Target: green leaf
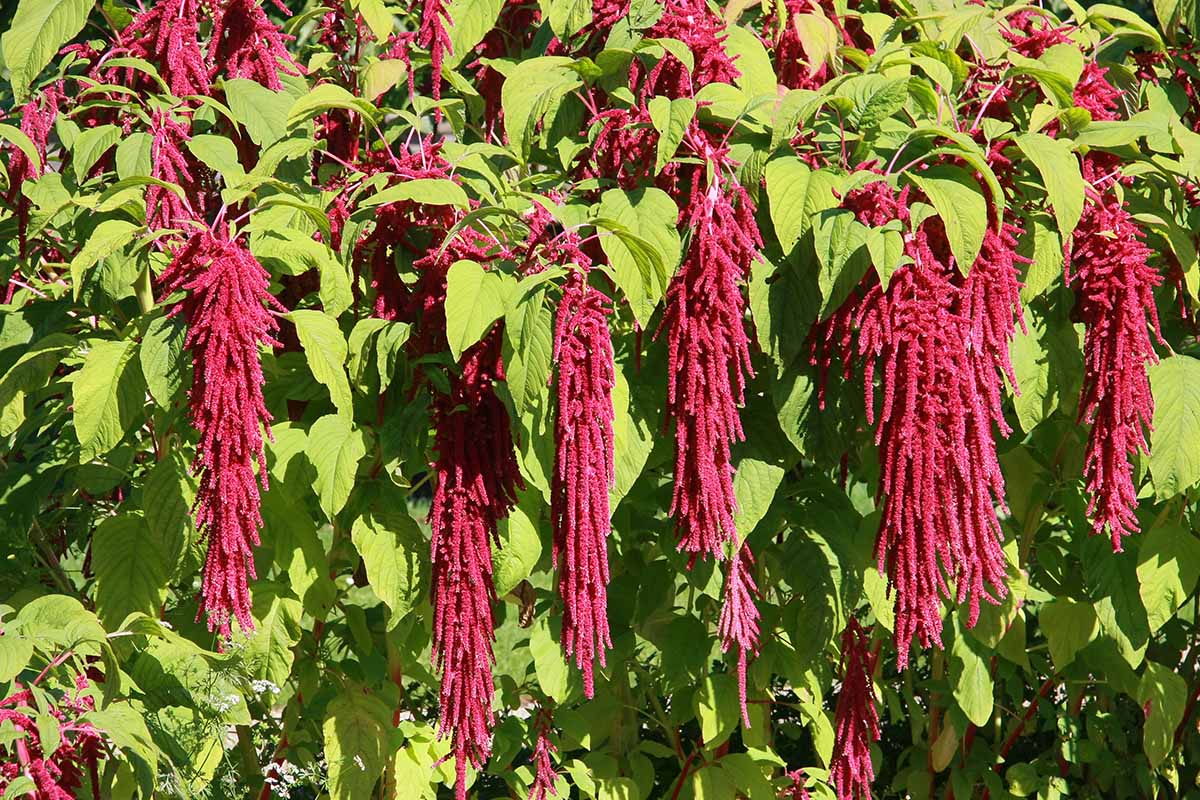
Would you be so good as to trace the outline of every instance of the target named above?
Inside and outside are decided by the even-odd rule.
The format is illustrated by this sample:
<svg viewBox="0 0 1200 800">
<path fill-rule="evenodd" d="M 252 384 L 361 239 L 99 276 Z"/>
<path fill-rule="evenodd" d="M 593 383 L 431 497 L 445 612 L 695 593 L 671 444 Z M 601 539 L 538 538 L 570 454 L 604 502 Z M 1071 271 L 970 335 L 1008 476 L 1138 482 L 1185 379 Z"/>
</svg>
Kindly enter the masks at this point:
<svg viewBox="0 0 1200 800">
<path fill-rule="evenodd" d="M 383 0 L 355 0 L 351 5 L 357 8 L 377 42 L 386 42 L 393 32 L 395 24 L 393 13 L 385 4 Z"/>
<path fill-rule="evenodd" d="M 777 94 L 778 83 L 773 65 L 759 37 L 746 27 L 731 25 L 725 28 L 724 48 L 735 61 L 739 75 L 734 81 L 736 85 L 746 91 L 749 96 L 769 95 L 773 100 Z"/>
<path fill-rule="evenodd" d="M 642 473 L 653 448 L 658 428 L 656 420 L 652 421 L 644 406 L 631 393 L 631 386 L 624 369 L 618 369 L 615 374 L 615 382 L 612 395 L 614 410 L 613 432 L 614 438 L 614 481 L 610 491 L 610 510 L 614 509 L 628 493 Z"/>
<path fill-rule="evenodd" d="M 390 714 L 384 702 L 365 689 L 349 686 L 331 701 L 322 727 L 329 778 L 329 792 L 331 800 L 358 800 L 372 795 L 373 788 L 383 772 L 389 753 Z"/>
<path fill-rule="evenodd" d="M 385 59 L 369 63 L 363 72 L 361 84 L 363 96 L 374 101 L 399 84 L 407 76 L 408 66 L 402 59 Z"/>
<path fill-rule="evenodd" d="M 566 700 L 569 689 L 570 671 L 559 644 L 551 633 L 548 616 L 540 615 L 531 630 L 529 644 L 539 688 L 558 704 Z"/>
<path fill-rule="evenodd" d="M 968 274 L 978 255 L 987 229 L 987 203 L 978 184 L 970 174 L 961 168 L 948 166 L 936 166 L 919 173 L 909 173 L 910 177 L 922 190 L 930 200 L 943 221 L 952 252 L 963 275 Z"/>
<path fill-rule="evenodd" d="M 100 222 L 70 263 L 73 297 L 78 301 L 82 289 L 84 273 L 99 261 L 118 252 L 132 241 L 141 228 L 130 222 L 118 219 L 111 219 Z"/>
<path fill-rule="evenodd" d="M 72 149 L 72 164 L 77 183 L 82 185 L 87 179 L 89 173 L 98 160 L 121 139 L 121 130 L 118 126 L 109 124 L 86 129 L 79 134 Z"/>
<path fill-rule="evenodd" d="M 655 187 L 627 191 L 611 189 L 603 193 L 598 211 L 601 218 L 616 222 L 628 235 L 600 233 L 600 244 L 615 273 L 616 281 L 639 324 L 645 327 L 657 304 L 664 294 L 681 256 L 681 242 L 677 227 L 678 209 L 669 195 Z"/>
<path fill-rule="evenodd" d="M 351 422 L 341 414 L 331 414 L 320 418 L 310 427 L 306 449 L 306 456 L 317 472 L 314 486 L 322 509 L 331 521 L 344 506 L 354 486 L 359 461 L 366 455 L 367 449 L 363 430 L 353 428 Z"/>
<path fill-rule="evenodd" d="M 1032 253 L 1024 253 L 1034 261 L 1026 270 L 1021 291 L 1021 300 L 1025 303 L 1029 303 L 1048 289 L 1063 273 L 1064 258 L 1061 235 L 1058 231 L 1043 224 L 1041 214 L 1030 218 L 1027 223 L 1028 229 L 1027 236 L 1032 237 Z"/>
<path fill-rule="evenodd" d="M 846 118 L 846 126 L 848 130 L 859 132 L 878 127 L 885 120 L 903 108 L 908 99 L 908 77 L 887 78 L 878 74 L 866 74 L 853 77 L 839 88 L 839 93 L 849 97 L 854 101 L 853 109 Z"/>
<path fill-rule="evenodd" d="M 542 554 L 542 544 L 535 519 L 525 510 L 529 505 L 538 505 L 527 499 L 530 495 L 522 494 L 520 502 L 507 517 L 499 522 L 498 529 L 500 544 L 498 549 L 493 546 L 493 582 L 498 596 L 503 597 L 532 574 Z"/>
<path fill-rule="evenodd" d="M 245 171 L 240 161 L 236 145 L 228 137 L 212 134 L 198 134 L 187 141 L 186 146 L 193 155 L 208 167 L 221 175 L 227 184 L 237 181 L 245 176 Z"/>
<path fill-rule="evenodd" d="M 178 316 L 169 317 L 164 315 L 153 319 L 147 328 L 138 352 L 140 365 L 150 394 L 162 408 L 170 408 L 173 400 L 183 385 L 186 373 L 186 364 L 183 353 L 187 330 L 182 318 Z"/>
<path fill-rule="evenodd" d="M 1138 551 L 1137 575 L 1140 596 L 1145 607 L 1151 633 L 1156 632 L 1173 617 L 1195 587 L 1200 575 L 1200 542 L 1195 533 L 1172 521 L 1154 527 L 1143 536 Z"/>
<path fill-rule="evenodd" d="M 560 56 L 545 56 L 519 62 L 506 76 L 501 92 L 505 132 L 512 149 L 522 163 L 528 161 L 535 127 L 547 113 L 558 106 L 565 95 L 582 85 L 578 75 L 572 68 L 573 59 Z"/>
<path fill-rule="evenodd" d="M 302 603 L 296 599 L 279 596 L 275 593 L 255 590 L 255 630 L 244 645 L 243 655 L 250 677 L 259 680 L 268 681 L 275 687 L 285 687 L 292 672 L 295 646 L 301 635 Z M 263 699 L 271 701 L 270 695 Z"/>
<path fill-rule="evenodd" d="M 295 100 L 287 113 L 287 126 L 293 127 L 328 110 L 336 108 L 356 111 L 368 121 L 374 121 L 379 113 L 373 104 L 363 98 L 355 96 L 341 86 L 331 83 L 322 83 L 315 87 L 311 91 Z"/>
<path fill-rule="evenodd" d="M 548 16 L 551 29 L 559 39 L 565 41 L 593 21 L 593 7 L 592 0 L 549 0 L 549 9 Z"/>
<path fill-rule="evenodd" d="M 694 696 L 693 711 L 700 723 L 702 740 L 706 749 L 712 750 L 728 738 L 740 721 L 740 710 L 737 684 L 734 678 L 727 674 L 720 673 L 708 675 Z"/>
<path fill-rule="evenodd" d="M 190 511 L 194 497 L 194 490 L 187 480 L 186 469 L 180 451 L 173 451 L 166 454 L 148 473 L 143 486 L 142 507 L 146 524 L 150 531 L 160 542 L 163 556 L 169 567 L 171 574 L 175 572 L 184 556 L 191 528 Z"/>
<path fill-rule="evenodd" d="M 352 418 L 352 397 L 347 374 L 344 367 L 347 355 L 347 344 L 336 322 L 324 313 L 313 310 L 297 310 L 288 314 L 288 318 L 294 323 L 309 366 L 316 380 L 329 389 L 331 399 L 339 415 L 348 420 Z"/>
<path fill-rule="evenodd" d="M 83 367 L 73 380 L 73 397 L 75 432 L 81 448 L 79 457 L 82 464 L 106 453 L 122 439 L 126 431 L 145 408 L 145 384 L 139 367 L 134 359 L 138 347 L 137 343 L 130 340 L 118 341 L 98 340 L 93 342 Z"/>
<path fill-rule="evenodd" d="M 1188 690 L 1186 681 L 1173 668 L 1148 660 L 1138 688 L 1138 701 L 1145 710 L 1146 717 L 1143 729 L 1143 748 L 1152 770 L 1156 770 L 1173 748 L 1175 731 L 1182 719 L 1187 700 Z"/>
<path fill-rule="evenodd" d="M 465 192 L 457 183 L 448 179 L 419 178 L 402 182 L 369 196 L 360 203 L 360 207 L 373 207 L 401 201 L 413 201 L 419 203 L 434 205 L 449 205 L 469 210 L 469 201 Z"/>
<path fill-rule="evenodd" d="M 141 612 L 156 617 L 166 594 L 166 589 L 175 565 L 173 554 L 167 552 L 167 545 L 161 534 L 152 531 L 141 514 L 124 514 L 105 520 L 95 531 L 92 542 L 92 567 L 96 576 L 96 612 L 107 627 L 115 629 L 130 613 Z"/>
<path fill-rule="evenodd" d="M 29 136 L 18 128 L 7 124 L 0 124 L 0 139 L 8 141 L 15 145 L 25 155 L 37 174 L 42 174 L 42 161 L 36 146 Z"/>
<path fill-rule="evenodd" d="M 416 523 L 408 513 L 400 509 L 382 514 L 370 514 L 355 520 L 352 529 L 352 540 L 363 561 L 371 588 L 390 610 L 389 628 L 393 628 L 418 606 L 425 594 L 428 582 L 427 565 L 428 545 Z"/>
<path fill-rule="evenodd" d="M 276 484 L 263 496 L 264 539 L 274 542 L 274 560 L 281 573 L 286 576 L 289 586 L 302 601 L 306 612 L 315 618 L 322 619 L 332 606 L 337 594 L 330 577 L 329 561 L 310 513 L 301 505 L 293 501 Z"/>
<path fill-rule="evenodd" d="M 818 213 L 814 227 L 814 243 L 819 266 L 818 285 L 822 301 L 820 311 L 820 318 L 826 318 L 838 309 L 858 284 L 870 266 L 869 253 L 866 247 L 868 228 L 857 221 L 852 211 L 839 209 L 831 209 Z"/>
<path fill-rule="evenodd" d="M 1010 360 L 1020 393 L 1012 399 L 1022 430 L 1029 432 L 1050 415 L 1057 406 L 1057 400 L 1050 383 L 1050 368 L 1049 359 L 1041 340 L 1045 333 L 1045 325 L 1026 312 L 1026 331 L 1016 328 L 1009 350 Z"/>
<path fill-rule="evenodd" d="M 866 243 L 872 264 L 875 268 L 885 293 L 889 285 L 891 277 L 900 266 L 911 262 L 911 258 L 906 257 L 903 252 L 904 244 L 902 233 L 895 230 L 885 230 L 881 228 L 869 228 L 866 235 Z"/>
<path fill-rule="evenodd" d="M 87 712 L 80 719 L 91 724 L 118 748 L 133 760 L 138 782 L 144 797 L 153 796 L 157 777 L 158 749 L 146 725 L 144 714 L 127 701 L 113 703 L 101 709 Z"/>
<path fill-rule="evenodd" d="M 504 315 L 508 290 L 507 282 L 502 274 L 484 270 L 476 261 L 458 260 L 448 270 L 445 309 L 447 337 L 454 360 L 459 360 L 464 352 L 482 339 L 496 321 Z"/>
<path fill-rule="evenodd" d="M 25 669 L 34 652 L 34 646 L 31 640 L 14 632 L 7 632 L 0 637 L 0 683 L 9 683 Z"/>
<path fill-rule="evenodd" d="M 832 173 L 822 170 L 812 170 L 806 163 L 794 156 L 773 158 L 765 166 L 765 178 L 771 218 L 782 251 L 787 254 L 792 251 L 799 240 L 807 231 L 817 213 L 838 206 L 838 201 L 832 191 L 836 180 Z"/>
<path fill-rule="evenodd" d="M 1069 143 L 1038 133 L 1025 133 L 1014 138 L 1022 151 L 1034 164 L 1040 174 L 1057 222 L 1061 240 L 1068 242 L 1079 221 L 1084 206 L 1084 183 L 1077 158 L 1071 150 Z"/>
<path fill-rule="evenodd" d="M 1039 612 L 1039 624 L 1049 644 L 1050 655 L 1056 670 L 1061 671 L 1071 664 L 1078 652 L 1096 637 L 1100 630 L 1099 621 L 1093 608 L 1090 604 L 1064 598 L 1057 598 L 1042 606 Z"/>
<path fill-rule="evenodd" d="M 1164 500 L 1182 494 L 1200 481 L 1200 360 L 1186 355 L 1174 355 L 1151 367 L 1149 373 L 1155 403 L 1151 436 L 1149 464 L 1157 498 Z"/>
<path fill-rule="evenodd" d="M 452 22 L 450 29 L 450 53 L 445 62 L 445 66 L 452 69 L 457 67 L 474 49 L 489 31 L 493 29 L 500 12 L 504 5 L 504 0 L 451 0 L 447 9 L 447 15 Z"/>
<path fill-rule="evenodd" d="M 12 87 L 15 101 L 20 104 L 26 99 L 30 85 L 60 49 L 81 31 L 94 5 L 94 0 L 20 0 L 10 26 L 0 39 L 5 63 L 9 72 L 9 82 Z"/>
<path fill-rule="evenodd" d="M 981 644 L 967 634 L 955 615 L 955 636 L 950 655 L 950 674 L 954 698 L 963 712 L 974 725 L 981 727 L 987 724 L 993 712 L 993 682 L 987 656 Z"/>
<path fill-rule="evenodd" d="M 285 91 L 273 91 L 250 79 L 237 78 L 224 80 L 224 90 L 229 107 L 237 121 L 243 125 L 252 140 L 264 149 L 287 135 L 288 115 L 294 101 L 292 96 Z"/>
<path fill-rule="evenodd" d="M 767 512 L 782 480 L 785 472 L 782 467 L 754 458 L 744 457 L 738 461 L 734 478 L 734 488 L 737 505 L 735 524 L 740 541 L 744 541 Z"/>
<path fill-rule="evenodd" d="M 135 176 L 148 176 L 152 169 L 151 157 L 152 153 L 153 138 L 150 134 L 143 132 L 137 132 L 123 138 L 117 146 L 115 154 L 115 164 L 118 178 L 125 179 Z"/>
<path fill-rule="evenodd" d="M 653 124 L 659 135 L 656 152 L 655 174 L 659 174 L 666 165 L 673 159 L 696 112 L 696 102 L 689 98 L 672 99 L 662 96 L 651 99 L 647 107 Z"/>
</svg>

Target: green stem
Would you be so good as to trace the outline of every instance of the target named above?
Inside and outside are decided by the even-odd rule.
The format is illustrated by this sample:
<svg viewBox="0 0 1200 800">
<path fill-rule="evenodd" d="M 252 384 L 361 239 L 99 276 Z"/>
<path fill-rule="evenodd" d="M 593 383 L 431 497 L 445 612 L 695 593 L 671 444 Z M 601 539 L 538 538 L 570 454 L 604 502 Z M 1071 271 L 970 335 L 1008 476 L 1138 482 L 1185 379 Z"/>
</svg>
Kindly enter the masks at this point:
<svg viewBox="0 0 1200 800">
<path fill-rule="evenodd" d="M 147 264 L 136 279 L 133 288 L 141 310 L 143 314 L 149 313 L 154 307 L 155 303 L 151 280 L 150 266 Z"/>
</svg>

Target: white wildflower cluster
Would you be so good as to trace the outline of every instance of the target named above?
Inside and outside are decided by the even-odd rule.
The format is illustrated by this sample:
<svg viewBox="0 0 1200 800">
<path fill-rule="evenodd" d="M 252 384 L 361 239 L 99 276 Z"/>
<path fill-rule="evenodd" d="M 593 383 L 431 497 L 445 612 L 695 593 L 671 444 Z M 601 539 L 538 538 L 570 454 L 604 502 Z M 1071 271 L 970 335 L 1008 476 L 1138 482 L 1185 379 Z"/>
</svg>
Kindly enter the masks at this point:
<svg viewBox="0 0 1200 800">
<path fill-rule="evenodd" d="M 274 695 L 278 695 L 281 691 L 280 687 L 269 680 L 263 679 L 255 679 L 251 681 L 251 687 L 256 695 L 261 696 L 269 692 Z"/>
<path fill-rule="evenodd" d="M 242 699 L 240 695 L 233 693 L 223 696 L 210 698 L 209 702 L 214 711 L 219 714 L 225 713 L 237 707 Z"/>
</svg>

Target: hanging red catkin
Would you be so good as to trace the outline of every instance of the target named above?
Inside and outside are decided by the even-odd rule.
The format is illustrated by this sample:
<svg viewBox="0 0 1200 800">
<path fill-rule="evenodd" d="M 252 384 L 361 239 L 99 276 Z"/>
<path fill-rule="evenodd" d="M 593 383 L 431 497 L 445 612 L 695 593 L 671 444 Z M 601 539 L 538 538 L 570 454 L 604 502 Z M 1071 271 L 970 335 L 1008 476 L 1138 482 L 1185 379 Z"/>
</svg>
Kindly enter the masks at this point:
<svg viewBox="0 0 1200 800">
<path fill-rule="evenodd" d="M 229 239 L 224 228 L 193 233 L 161 277 L 164 296 L 178 291 L 186 294 L 168 313 L 183 314 L 189 329 L 184 343 L 192 355 L 193 383 L 189 395 L 192 423 L 200 435 L 192 467 L 200 478 L 194 509 L 197 528 L 208 536 L 209 543 L 202 585 L 203 605 L 210 630 L 217 629 L 228 638 L 233 617 L 244 631 L 254 630 L 247 578 L 255 576 L 251 549 L 259 543 L 260 487 L 267 489 L 263 429 L 270 435 L 270 416 L 264 403 L 259 347 L 280 345 L 272 337 L 278 326 L 269 309 L 278 305 L 268 291 L 269 275 L 244 246 Z"/>
<path fill-rule="evenodd" d="M 478 768 L 489 758 L 493 720 L 491 706 L 494 687 L 492 674 L 494 631 L 491 545 L 498 542 L 498 523 L 515 506 L 517 488 L 521 485 L 508 413 L 493 389 L 493 379 L 502 379 L 499 327 L 461 357 L 461 375 L 453 377 L 451 394 L 437 397 L 434 413 L 437 457 L 434 469 L 437 480 L 430 515 L 432 534 L 432 598 L 434 609 L 432 658 L 441 673 L 439 735 L 451 737 L 457 772 L 456 798 L 466 799 L 468 764 Z"/>
<path fill-rule="evenodd" d="M 169 228 L 180 228 L 197 216 L 191 207 L 189 198 L 199 197 L 191 171 L 182 148 L 190 138 L 188 125 L 176 120 L 166 111 L 161 110 L 154 113 L 150 130 L 152 138 L 151 147 L 151 174 L 154 178 L 178 185 L 183 189 L 183 197 L 171 190 L 155 184 L 148 186 L 146 192 L 147 224 L 151 231 Z"/>
<path fill-rule="evenodd" d="M 1115 551 L 1122 550 L 1122 537 L 1140 529 L 1135 514 L 1138 499 L 1130 458 L 1149 451 L 1146 435 L 1153 418 L 1154 403 L 1146 366 L 1157 361 L 1150 335 L 1151 328 L 1161 338 L 1153 291 L 1163 279 L 1148 262 L 1152 252 L 1143 241 L 1144 235 L 1124 205 L 1108 194 L 1088 204 L 1074 234 L 1066 281 L 1076 289 L 1078 317 L 1085 323 L 1085 371 L 1079 410 L 1079 421 L 1092 425 L 1085 460 L 1085 476 L 1090 497 L 1088 511 L 1096 534 L 1108 530 Z"/>
<path fill-rule="evenodd" d="M 209 76 L 199 42 L 200 0 L 160 0 L 132 18 L 131 22 L 120 34 L 114 48 L 114 52 L 147 60 L 156 65 L 161 76 L 175 96 L 208 94 L 210 85 Z M 126 76 L 132 80 L 134 73 L 132 69 L 126 68 Z"/>
<path fill-rule="evenodd" d="M 743 401 L 745 378 L 753 375 L 744 320 L 745 299 L 741 287 L 761 244 L 749 195 L 731 176 L 726 187 L 715 181 L 706 187 L 695 186 L 682 222 L 693 232 L 690 247 L 667 292 L 665 310 L 657 335 L 668 335 L 668 422 L 674 423 L 676 446 L 674 493 L 670 512 L 675 518 L 680 550 L 688 553 L 692 564 L 698 556 L 721 556 L 723 544 L 736 535 L 734 516 L 736 507 L 729 447 L 744 437 L 737 410 Z M 706 147 L 711 163 L 723 163 L 723 154 Z"/>
<path fill-rule="evenodd" d="M 33 163 L 20 148 L 12 145 L 8 164 L 9 186 L 5 199 L 8 204 L 16 206 L 18 237 L 18 253 L 22 259 L 27 257 L 28 244 L 27 235 L 31 203 L 21 190 L 25 182 L 39 178 L 44 172 L 50 131 L 57 120 L 59 103 L 64 99 L 58 87 L 52 86 L 31 99 L 22 107 L 20 129 L 33 143 L 40 163 Z M 2 302 L 9 303 L 16 286 L 9 283 Z"/>
<path fill-rule="evenodd" d="M 280 70 L 292 76 L 302 76 L 304 71 L 287 49 L 287 42 L 295 38 L 284 33 L 268 16 L 256 0 L 215 0 L 212 31 L 208 57 L 208 71 L 211 79 L 222 73 L 229 78 L 243 78 L 253 80 L 274 91 L 282 90 L 283 85 L 279 77 Z"/>
<path fill-rule="evenodd" d="M 527 800 L 545 800 L 548 795 L 558 796 L 556 782 L 558 774 L 553 765 L 552 754 L 557 752 L 557 748 L 550 740 L 551 719 L 548 711 L 543 707 L 538 713 L 536 724 L 537 730 L 537 737 L 532 756 L 535 772 L 534 780 L 527 795 Z"/>
<path fill-rule="evenodd" d="M 735 645 L 738 649 L 738 677 L 739 699 L 744 728 L 751 728 L 747 703 L 747 655 L 757 655 L 759 641 L 759 613 L 754 600 L 760 595 L 753 576 L 754 560 L 749 546 L 744 541 L 737 549 L 737 553 L 727 561 L 723 606 L 720 613 L 718 629 L 723 653 Z"/>
<path fill-rule="evenodd" d="M 607 297 L 588 285 L 585 272 L 577 270 L 566 280 L 555 323 L 553 356 L 557 369 L 557 411 L 555 421 L 556 458 L 552 484 L 552 516 L 554 535 L 554 561 L 559 571 L 559 590 L 564 606 L 561 641 L 565 653 L 582 670 L 586 697 L 594 695 L 593 660 L 605 666 L 605 650 L 612 647 L 607 618 L 607 587 L 609 576 L 607 541 L 611 529 L 608 493 L 614 478 L 613 402 L 612 393 L 615 380 L 612 345 L 608 323 L 611 307 Z"/>
<path fill-rule="evenodd" d="M 836 788 L 838 800 L 853 800 L 870 797 L 870 786 L 874 779 L 869 745 L 880 738 L 879 720 L 872 683 L 872 678 L 878 654 L 870 652 L 869 637 L 852 616 L 843 633 L 841 658 L 842 686 L 837 700 L 835 714 L 835 739 L 830 768 L 830 776 Z"/>
<path fill-rule="evenodd" d="M 441 93 L 442 69 L 445 57 L 451 53 L 451 43 L 449 19 L 445 0 L 424 0 L 420 27 L 417 34 L 417 43 L 428 50 L 430 54 L 432 73 L 431 82 L 433 98 L 440 101 Z"/>
</svg>

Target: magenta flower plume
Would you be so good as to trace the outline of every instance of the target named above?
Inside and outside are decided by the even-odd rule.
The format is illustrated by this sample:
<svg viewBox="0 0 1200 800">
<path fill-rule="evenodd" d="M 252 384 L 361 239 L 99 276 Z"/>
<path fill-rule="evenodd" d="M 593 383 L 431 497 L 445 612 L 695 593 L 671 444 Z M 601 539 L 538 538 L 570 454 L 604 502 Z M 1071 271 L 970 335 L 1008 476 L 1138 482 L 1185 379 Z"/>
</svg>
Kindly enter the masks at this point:
<svg viewBox="0 0 1200 800">
<path fill-rule="evenodd" d="M 431 83 L 434 100 L 439 100 L 441 95 L 442 69 L 445 57 L 451 52 L 450 22 L 445 0 L 424 0 L 420 27 L 417 34 L 417 43 L 428 50 L 430 54 L 432 73 Z"/>
<path fill-rule="evenodd" d="M 219 629 L 222 636 L 229 637 L 232 617 L 244 631 L 254 630 L 247 577 L 255 577 L 251 549 L 259 543 L 260 489 L 267 489 L 263 429 L 270 435 L 270 417 L 262 394 L 263 378 L 259 355 L 260 346 L 280 346 L 273 337 L 278 326 L 269 309 L 278 304 L 268 291 L 269 275 L 244 246 L 230 239 L 224 229 L 195 232 L 176 253 L 161 279 L 165 295 L 183 291 L 184 296 L 168 313 L 182 315 L 189 326 L 185 344 L 191 354 L 194 373 L 189 397 L 192 424 L 199 434 L 193 468 L 200 478 L 194 509 L 196 527 L 210 539 L 202 583 L 203 606 L 210 630 Z"/>
<path fill-rule="evenodd" d="M 303 70 L 288 51 L 286 45 L 293 37 L 283 33 L 269 18 L 256 0 L 216 0 L 208 62 L 211 78 L 222 72 L 227 78 L 246 78 L 257 82 L 269 89 L 277 91 L 284 87 L 278 75 L 280 71 L 293 76 L 302 76 Z"/>
<path fill-rule="evenodd" d="M 85 770 L 95 774 L 99 760 L 105 758 L 107 749 L 101 732 L 80 716 L 95 708 L 91 697 L 81 697 L 77 691 L 87 687 L 87 679 L 81 675 L 76 678 L 76 694 L 66 693 L 47 709 L 44 698 L 49 696 L 41 692 L 37 701 L 30 690 L 19 691 L 0 701 L 0 724 L 15 730 L 17 737 L 0 745 L 0 792 L 6 791 L 19 776 L 24 775 L 34 782 L 33 789 L 21 792 L 21 796 L 32 796 L 37 800 L 73 800 L 81 795 Z M 59 724 L 50 729 L 38 719 L 43 713 Z M 46 741 L 43 737 L 53 729 L 56 741 Z"/>
<path fill-rule="evenodd" d="M 613 402 L 612 395 L 615 378 L 608 320 L 612 308 L 604 294 L 588 286 L 585 272 L 576 271 L 566 280 L 555 323 L 553 360 L 556 366 L 557 410 L 555 421 L 556 456 L 552 485 L 552 516 L 554 535 L 554 561 L 559 570 L 558 587 L 564 605 L 561 641 L 566 657 L 574 656 L 576 666 L 582 671 L 586 697 L 594 695 L 593 660 L 605 666 L 605 649 L 612 647 L 607 617 L 607 586 L 609 579 L 607 540 L 611 529 L 608 493 L 614 478 Z"/>
<path fill-rule="evenodd" d="M 1136 518 L 1137 496 L 1130 459 L 1140 453 L 1149 454 L 1146 432 L 1151 428 L 1154 406 L 1146 364 L 1158 362 L 1149 333 L 1152 328 L 1161 341 L 1153 291 L 1163 279 L 1148 262 L 1151 254 L 1142 232 L 1126 208 L 1110 195 L 1088 204 L 1073 237 L 1073 245 L 1066 280 L 1076 291 L 1078 317 L 1085 323 L 1085 372 L 1079 410 L 1079 421 L 1092 425 L 1085 460 L 1085 477 L 1090 497 L 1088 511 L 1096 534 L 1109 530 L 1114 551 L 1122 550 L 1121 538 L 1140 529 Z"/>
<path fill-rule="evenodd" d="M 844 43 L 853 47 L 853 42 L 846 33 L 839 18 L 832 8 L 832 3 L 820 3 L 815 0 L 785 0 L 779 4 L 771 4 L 770 10 L 763 17 L 766 44 L 771 50 L 772 59 L 780 84 L 793 89 L 818 89 L 830 79 L 831 75 L 829 64 L 823 61 L 814 61 L 805 50 L 795 18 L 797 14 L 810 14 L 817 8 L 836 26 Z M 784 19 L 780 20 L 776 12 L 781 5 Z"/>
<path fill-rule="evenodd" d="M 559 796 L 555 785 L 558 775 L 553 763 L 552 754 L 557 752 L 557 748 L 549 739 L 551 724 L 549 713 L 544 708 L 539 711 L 537 723 L 538 733 L 532 757 L 535 773 L 534 780 L 527 795 L 527 800 L 546 800 L 547 796 Z"/>
<path fill-rule="evenodd" d="M 1024 9 L 1007 16 L 1007 29 L 1002 30 L 1003 35 L 1011 45 L 1013 50 L 1023 56 L 1030 58 L 1039 58 L 1053 45 L 1071 43 L 1070 33 L 1073 29 L 1069 26 L 1055 26 L 1050 17 L 1037 10 Z"/>
<path fill-rule="evenodd" d="M 28 246 L 27 235 L 31 202 L 21 191 L 25 182 L 39 178 L 44 172 L 50 131 L 55 123 L 63 96 L 59 88 L 51 87 L 29 101 L 22 107 L 20 129 L 32 141 L 40 162 L 34 164 L 19 147 L 11 146 L 8 164 L 9 187 L 5 199 L 8 204 L 16 206 L 19 256 L 26 259 Z M 3 299 L 6 303 L 10 301 L 15 286 L 10 284 Z"/>
<path fill-rule="evenodd" d="M 724 597 L 718 628 L 723 653 L 735 645 L 738 649 L 738 678 L 739 698 L 743 724 L 747 729 L 751 726 L 747 703 L 747 654 L 756 655 L 759 647 L 759 612 L 754 600 L 760 595 L 753 575 L 754 559 L 749 547 L 744 541 L 737 549 L 736 555 L 727 560 Z"/>
<path fill-rule="evenodd" d="M 786 773 L 784 777 L 791 781 L 791 784 L 782 788 L 778 794 L 779 800 L 810 800 L 810 794 L 807 789 L 806 782 L 806 775 L 802 769 L 796 769 Z"/>
<path fill-rule="evenodd" d="M 160 74 L 174 95 L 180 96 L 209 93 L 210 82 L 199 40 L 199 27 L 201 0 L 160 0 L 135 16 L 118 37 L 116 49 L 130 56 L 142 58 L 156 65 Z M 131 82 L 134 78 L 134 70 L 126 69 L 126 76 Z"/>
<path fill-rule="evenodd" d="M 869 745 L 880 738 L 878 711 L 876 707 L 872 679 L 878 653 L 871 653 L 869 637 L 851 616 L 842 637 L 842 654 L 841 659 L 842 687 L 837 699 L 835 715 L 835 737 L 830 773 L 839 800 L 856 800 L 870 797 L 870 786 L 874 779 Z"/>
<path fill-rule="evenodd" d="M 668 423 L 674 423 L 676 444 L 675 479 L 671 513 L 675 518 L 680 550 L 688 552 L 693 563 L 697 556 L 721 556 L 721 546 L 736 534 L 734 518 L 736 507 L 729 447 L 744 438 L 737 410 L 742 403 L 746 376 L 753 374 L 744 322 L 745 299 L 741 287 L 761 244 L 751 201 L 744 189 L 731 178 L 726 188 L 715 181 L 706 188 L 695 186 L 684 224 L 693 232 L 688 251 L 667 292 L 665 310 L 657 335 L 666 334 L 668 342 Z"/>
<path fill-rule="evenodd" d="M 1094 62 L 1088 62 L 1085 66 L 1074 92 L 1073 100 L 1075 105 L 1090 111 L 1093 121 L 1111 121 L 1118 118 L 1120 92 L 1106 79 L 1108 69 Z"/>
<path fill-rule="evenodd" d="M 189 197 L 199 197 L 199 193 L 195 191 L 195 181 L 182 147 L 190 138 L 189 126 L 171 117 L 168 112 L 160 110 L 154 113 L 151 126 L 151 176 L 160 180 L 179 185 L 184 191 L 182 197 L 170 190 L 154 184 L 148 186 L 146 192 L 147 224 L 150 229 L 179 228 L 197 216 L 190 204 Z"/>
<path fill-rule="evenodd" d="M 457 772 L 456 797 L 466 799 L 468 764 L 479 768 L 489 758 L 493 717 L 491 706 L 494 687 L 492 674 L 494 631 L 491 545 L 498 542 L 497 524 L 515 506 L 517 488 L 521 485 L 508 413 L 493 388 L 493 379 L 503 378 L 500 362 L 500 338 L 498 328 L 462 355 L 460 376 L 453 378 L 451 394 L 438 396 L 434 416 L 437 456 L 434 470 L 437 480 L 430 516 L 432 532 L 432 600 L 434 608 L 432 658 L 441 675 L 439 735 L 451 737 Z"/>
<path fill-rule="evenodd" d="M 643 102 L 656 95 L 678 98 L 690 97 L 701 87 L 714 82 L 733 83 L 741 74 L 723 45 L 726 37 L 724 20 L 710 8 L 706 0 L 665 0 L 663 14 L 645 34 L 650 38 L 668 38 L 680 40 L 692 51 L 694 65 L 691 71 L 673 55 L 667 54 L 645 74 L 644 80 L 639 80 L 641 67 L 635 59 L 631 68 L 632 84 L 639 86 L 638 97 Z"/>
</svg>

